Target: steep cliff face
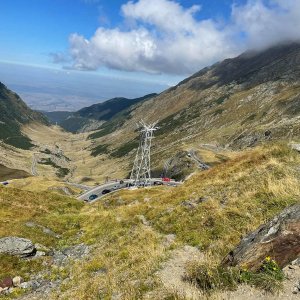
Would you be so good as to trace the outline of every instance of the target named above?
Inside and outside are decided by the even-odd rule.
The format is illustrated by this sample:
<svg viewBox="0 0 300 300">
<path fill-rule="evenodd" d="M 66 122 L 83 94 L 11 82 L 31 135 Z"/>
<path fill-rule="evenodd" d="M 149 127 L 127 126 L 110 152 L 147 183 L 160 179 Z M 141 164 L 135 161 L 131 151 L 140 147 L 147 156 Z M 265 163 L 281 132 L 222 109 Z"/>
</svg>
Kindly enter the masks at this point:
<svg viewBox="0 0 300 300">
<path fill-rule="evenodd" d="M 41 114 L 30 109 L 22 100 L 18 95 L 8 89 L 5 85 L 0 82 L 0 140 L 7 144 L 14 146 L 18 148 L 27 149 L 32 146 L 30 139 L 21 133 L 21 125 L 31 122 L 39 122 L 45 124 L 47 124 L 45 117 Z"/>
</svg>

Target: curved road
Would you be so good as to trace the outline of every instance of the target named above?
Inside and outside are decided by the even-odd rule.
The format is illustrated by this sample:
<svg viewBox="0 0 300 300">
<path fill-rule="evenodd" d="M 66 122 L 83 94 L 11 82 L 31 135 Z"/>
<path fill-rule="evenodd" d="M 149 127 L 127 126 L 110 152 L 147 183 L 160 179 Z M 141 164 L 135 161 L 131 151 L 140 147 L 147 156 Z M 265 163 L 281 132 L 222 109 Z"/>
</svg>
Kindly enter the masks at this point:
<svg viewBox="0 0 300 300">
<path fill-rule="evenodd" d="M 207 170 L 210 169 L 210 166 L 201 161 L 197 156 L 195 152 L 196 151 L 192 149 L 192 150 L 189 151 L 189 157 L 193 159 L 198 165 L 198 169 L 199 168 L 203 170 Z"/>
<path fill-rule="evenodd" d="M 132 180 L 128 179 L 118 181 L 114 182 L 110 182 L 96 187 L 82 194 L 77 198 L 80 200 L 84 200 L 90 202 L 94 202 L 98 200 L 107 195 L 108 194 L 103 194 L 101 193 L 105 190 L 109 190 L 111 194 L 111 192 L 116 191 L 122 189 L 128 188 L 127 184 L 129 184 L 133 182 Z M 166 182 L 161 180 L 163 179 L 159 178 L 154 178 L 150 180 L 152 184 L 155 182 L 160 182 L 165 185 L 169 185 L 176 186 L 180 184 L 179 182 L 174 182 L 176 181 Z M 93 200 L 89 200 L 90 195 L 95 195 L 99 196 L 97 198 Z"/>
<path fill-rule="evenodd" d="M 32 161 L 31 172 L 33 176 L 38 176 L 38 172 L 36 170 L 37 160 L 35 155 L 39 153 L 33 153 Z"/>
</svg>

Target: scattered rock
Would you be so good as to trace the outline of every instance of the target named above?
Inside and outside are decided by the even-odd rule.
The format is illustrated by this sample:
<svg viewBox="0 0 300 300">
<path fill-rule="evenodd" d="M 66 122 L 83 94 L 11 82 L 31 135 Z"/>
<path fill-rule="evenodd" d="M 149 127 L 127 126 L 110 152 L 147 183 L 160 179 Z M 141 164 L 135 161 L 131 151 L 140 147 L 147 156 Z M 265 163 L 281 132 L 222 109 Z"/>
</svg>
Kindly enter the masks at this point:
<svg viewBox="0 0 300 300">
<path fill-rule="evenodd" d="M 17 277 L 14 277 L 12 281 L 13 281 L 13 286 L 17 287 L 21 285 L 20 284 L 24 282 L 23 278 L 19 276 L 15 276 Z"/>
<path fill-rule="evenodd" d="M 173 244 L 174 244 L 176 237 L 176 235 L 174 234 L 167 234 L 169 235 L 165 235 L 164 238 L 163 242 L 163 246 L 167 248 L 171 246 Z"/>
<path fill-rule="evenodd" d="M 63 251 L 63 255 L 64 254 L 68 257 L 74 259 L 80 259 L 86 256 L 90 253 L 90 247 L 84 244 L 80 244 L 68 248 Z"/>
<path fill-rule="evenodd" d="M 32 280 L 30 281 L 21 283 L 20 286 L 20 288 L 27 289 L 37 290 L 42 284 L 42 283 L 36 280 Z M 44 285 L 46 282 L 47 281 L 44 281 Z"/>
<path fill-rule="evenodd" d="M 223 264 L 232 266 L 239 265 L 243 265 L 252 270 L 257 270 L 261 265 L 265 257 L 269 256 L 276 260 L 281 269 L 290 263 L 300 257 L 300 203 L 286 209 L 281 213 L 266 224 L 261 226 L 255 231 L 249 234 L 244 238 L 242 240 L 238 246 L 223 259 Z"/>
<path fill-rule="evenodd" d="M 107 268 L 103 267 L 101 268 L 100 269 L 95 271 L 95 272 L 92 273 L 96 274 L 103 274 L 103 275 L 108 273 L 108 272 Z"/>
<path fill-rule="evenodd" d="M 300 144 L 292 144 L 291 146 L 293 150 L 295 150 L 299 152 L 300 152 Z"/>
<path fill-rule="evenodd" d="M 222 208 L 226 207 L 228 200 L 229 199 L 225 196 L 220 200 L 220 204 Z"/>
<path fill-rule="evenodd" d="M 193 209 L 197 207 L 198 205 L 197 203 L 187 200 L 184 201 L 180 204 L 188 209 L 192 210 Z"/>
<path fill-rule="evenodd" d="M 148 226 L 150 226 L 150 222 L 148 221 L 147 220 L 144 215 L 137 215 L 137 217 L 139 220 L 140 221 L 141 221 L 143 225 Z"/>
<path fill-rule="evenodd" d="M 267 132 L 266 130 L 264 134 L 265 138 L 266 139 L 268 140 L 272 138 L 272 134 L 271 130 L 267 130 Z"/>
<path fill-rule="evenodd" d="M 114 292 L 111 296 L 111 300 L 122 300 L 123 299 L 122 294 Z"/>
<path fill-rule="evenodd" d="M 300 266 L 300 258 L 295 259 L 294 262 L 293 260 L 291 264 L 294 265 Z"/>
<path fill-rule="evenodd" d="M 28 227 L 35 228 L 39 228 L 46 234 L 53 237 L 57 238 L 61 238 L 62 237 L 58 234 L 54 232 L 50 229 L 44 226 L 37 224 L 33 222 L 27 222 L 24 224 Z"/>
<path fill-rule="evenodd" d="M 67 264 L 70 258 L 71 259 L 75 259 L 73 260 L 81 259 L 88 255 L 90 252 L 90 247 L 84 244 L 79 244 L 65 249 L 62 251 L 53 251 L 52 259 L 53 264 L 57 266 L 62 266 Z"/>
<path fill-rule="evenodd" d="M 46 253 L 42 251 L 37 251 L 34 257 L 39 257 L 46 256 Z"/>
<path fill-rule="evenodd" d="M 207 201 L 210 199 L 207 197 L 200 197 L 197 201 L 197 203 L 202 203 Z"/>
<path fill-rule="evenodd" d="M 4 253 L 10 255 L 18 256 L 23 257 L 33 256 L 36 252 L 36 249 L 34 245 L 30 240 L 22 238 L 16 237 L 5 237 L 0 239 L 0 253 Z"/>
<path fill-rule="evenodd" d="M 298 282 L 294 287 L 292 292 L 294 293 L 292 294 L 299 294 L 300 292 L 300 281 L 298 281 Z"/>
<path fill-rule="evenodd" d="M 9 288 L 13 286 L 13 279 L 9 277 L 5 278 L 0 282 L 0 288 L 4 289 Z"/>
</svg>

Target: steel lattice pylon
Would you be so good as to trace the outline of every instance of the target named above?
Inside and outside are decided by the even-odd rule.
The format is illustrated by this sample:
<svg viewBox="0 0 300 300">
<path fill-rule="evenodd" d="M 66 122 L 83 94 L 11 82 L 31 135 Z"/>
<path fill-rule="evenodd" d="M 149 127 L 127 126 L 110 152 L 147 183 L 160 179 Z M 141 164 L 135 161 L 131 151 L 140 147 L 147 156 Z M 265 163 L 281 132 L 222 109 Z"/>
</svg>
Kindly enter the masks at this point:
<svg viewBox="0 0 300 300">
<path fill-rule="evenodd" d="M 140 121 L 138 125 L 142 127 L 141 132 L 139 145 L 135 159 L 130 178 L 135 186 L 140 185 L 149 185 L 151 177 L 151 143 L 153 138 L 153 134 L 158 128 L 156 126 L 157 122 L 147 125 L 144 121 Z"/>
</svg>

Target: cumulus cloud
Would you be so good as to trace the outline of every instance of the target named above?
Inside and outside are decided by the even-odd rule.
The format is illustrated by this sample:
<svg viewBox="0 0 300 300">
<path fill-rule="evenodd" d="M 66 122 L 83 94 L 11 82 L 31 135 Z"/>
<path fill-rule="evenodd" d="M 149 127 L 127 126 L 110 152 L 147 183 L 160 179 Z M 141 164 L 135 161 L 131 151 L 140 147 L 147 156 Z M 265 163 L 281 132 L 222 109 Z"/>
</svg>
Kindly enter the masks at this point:
<svg viewBox="0 0 300 300">
<path fill-rule="evenodd" d="M 265 48 L 281 42 L 300 40 L 300 0 L 275 0 L 271 1 L 251 0 L 243 6 L 234 6 L 232 12 L 232 19 L 234 20 L 237 31 L 245 34 L 245 47 L 250 48 Z"/>
<path fill-rule="evenodd" d="M 98 28 L 92 38 L 88 39 L 78 34 L 71 34 L 70 39 L 70 52 L 73 62 L 73 68 L 83 70 L 95 70 L 102 66 L 119 70 L 174 74 L 184 75 L 193 73 L 203 67 L 222 59 L 235 55 L 248 48 L 263 48 L 282 41 L 300 39 L 300 0 L 249 0 L 243 5 L 233 5 L 231 17 L 226 24 L 220 24 L 214 19 L 199 20 L 196 15 L 201 13 L 201 7 L 197 5 L 185 8 L 175 0 L 139 0 L 137 1 L 130 1 L 121 7 L 121 11 L 127 26 L 126 30 L 120 27 L 109 29 L 102 27 Z"/>
</svg>

